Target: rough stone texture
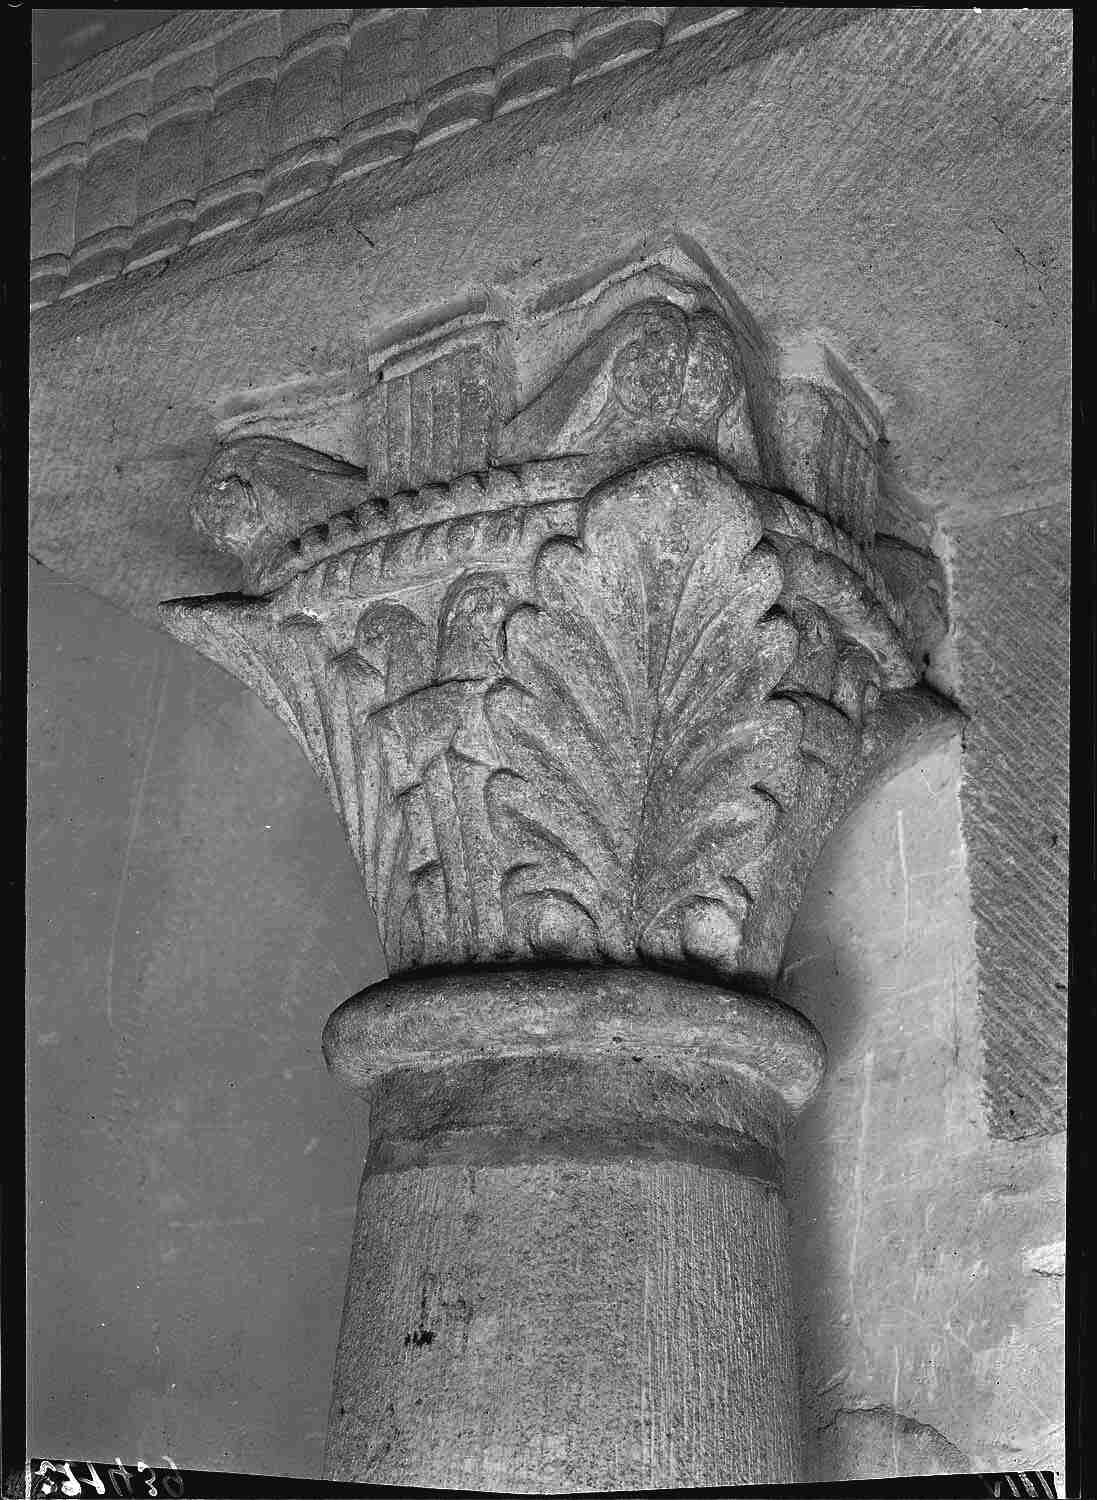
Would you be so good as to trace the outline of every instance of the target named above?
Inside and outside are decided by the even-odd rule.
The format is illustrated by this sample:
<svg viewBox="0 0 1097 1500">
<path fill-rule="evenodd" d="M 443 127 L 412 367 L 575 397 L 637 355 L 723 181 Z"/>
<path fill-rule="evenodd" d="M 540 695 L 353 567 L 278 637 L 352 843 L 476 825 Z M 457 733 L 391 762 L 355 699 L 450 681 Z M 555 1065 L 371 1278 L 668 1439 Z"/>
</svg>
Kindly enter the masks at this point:
<svg viewBox="0 0 1097 1500">
<path fill-rule="evenodd" d="M 787 949 L 783 994 L 818 1026 L 828 1046 L 828 1076 L 797 1128 L 790 1148 L 789 1199 L 805 1428 L 805 1475 L 823 1481 L 873 1477 L 883 1444 L 887 1474 L 922 1474 L 932 1436 L 907 1422 L 931 1429 L 966 1455 L 970 1471 L 1064 1469 L 1064 1138 L 1061 1134 L 1012 1143 L 991 1136 L 983 1100 L 980 1006 L 967 863 L 960 813 L 963 756 L 958 739 L 924 757 L 862 803 L 830 841 L 814 871 Z"/>
<path fill-rule="evenodd" d="M 451 1166 L 364 1177 L 340 1348 L 327 1471 L 332 1477 L 523 1492 L 606 1490 L 724 1483 L 728 1475 L 777 1483 L 792 1480 L 799 1468 L 784 1207 L 775 1191 L 742 1177 L 686 1163 L 647 1166 L 556 1162 L 473 1168 Z M 341 1410 L 338 1394 L 352 1391 L 355 1403 Z"/>
<path fill-rule="evenodd" d="M 41 306 L 133 270 L 165 260 L 195 240 L 205 240 L 324 191 L 331 181 L 354 178 L 451 135 L 631 63 L 663 47 L 746 16 L 746 8 L 662 7 L 619 6 L 190 11 L 35 90 L 32 159 L 34 202 L 31 278 L 33 305 Z"/>
<path fill-rule="evenodd" d="M 824 1063 L 821 1041 L 793 1010 L 673 975 L 577 968 L 458 973 L 386 983 L 346 1003 L 325 1028 L 325 1053 L 335 1074 L 369 1094 L 371 1128 L 335 1375 L 326 1472 L 335 1479 L 534 1492 L 793 1480 L 799 1471 L 799 1424 L 782 1195 L 784 1144 L 792 1114 L 816 1088 Z"/>
<path fill-rule="evenodd" d="M 775 337 L 822 333 L 884 410 L 890 442 L 883 528 L 904 541 L 914 493 L 948 530 L 1059 500 L 1067 465 L 1070 12 L 809 10 L 753 9 L 746 29 L 724 27 L 465 132 L 207 242 L 35 314 L 31 545 L 57 567 L 149 617 L 165 593 L 238 588 L 240 567 L 190 537 L 186 507 L 221 440 L 247 434 L 290 438 L 364 466 L 379 429 L 360 418 L 393 336 L 442 308 L 485 324 L 570 277 L 598 281 L 643 251 L 701 243 Z M 851 1050 L 802 1133 L 803 1256 L 794 1279 L 815 1304 L 802 1314 L 808 1401 L 834 1396 L 812 1419 L 842 1437 L 822 1477 L 866 1477 L 859 1465 L 880 1460 L 842 1411 L 891 1411 L 940 1431 L 977 1464 L 1057 1466 L 1062 1140 L 985 1141 L 979 1053 L 971 969 L 954 991 L 940 965 L 966 935 L 970 908 L 946 872 L 959 812 L 953 793 L 926 798 L 913 771 L 885 788 L 867 840 L 844 843 L 802 908 L 808 934 L 836 922 L 839 967 L 804 965 L 828 1039 Z M 183 1382 L 155 1410 L 234 1467 L 256 1467 L 277 1443 L 285 1472 L 315 1472 L 313 1429 L 265 1417 L 322 1400 L 296 1358 L 287 1374 L 260 1360 L 275 1397 L 253 1423 L 232 1420 L 206 1381 Z M 298 1354 L 296 1293 L 235 1321 L 239 1299 L 183 1294 L 164 1269 L 152 1275 L 169 1318 L 135 1334 L 128 1289 L 109 1304 L 132 1347 L 158 1343 L 189 1368 L 208 1312 L 220 1370 L 256 1327 Z M 49 1321 L 55 1360 L 37 1411 L 58 1388 L 77 1404 L 72 1346 L 81 1351 L 105 1429 L 140 1451 L 158 1372 L 120 1356 L 124 1379 L 104 1382 L 101 1331 Z M 211 931 L 269 932 L 246 909 L 247 883 L 226 870 L 166 894 L 145 919 L 169 952 L 190 932 L 206 955 Z M 216 1264 L 243 1264 L 276 1278 L 297 1261 L 293 1214 L 271 1213 L 241 1256 L 232 1227 L 207 1215 L 209 1256 L 194 1285 Z M 278 934 L 294 919 L 295 877 L 255 858 L 271 886 L 271 978 L 260 1027 L 301 962 L 319 984 L 324 960 L 305 949 L 280 962 Z M 274 92 L 248 45 L 231 103 L 230 135 L 257 140 Z M 267 171 L 260 150 L 229 196 L 200 203 L 196 226 L 254 212 Z M 66 920 L 71 901 L 45 902 L 58 971 L 82 972 L 86 952 Z M 107 1147 L 58 1109 L 58 1153 L 78 1143 L 90 1170 L 117 1166 Z M 134 1071 L 158 1078 L 168 1056 L 185 1073 L 187 1044 L 136 1036 Z M 89 679 L 65 674 L 56 695 L 82 704 L 81 742 L 106 733 Z M 110 860 L 90 847 L 84 786 L 58 863 L 89 847 L 88 891 Z M 61 234 L 75 211 L 77 162 L 59 162 L 52 210 Z M 893 1466 L 918 1470 L 918 1431 L 892 1420 Z M 938 830 L 921 868 L 935 877 L 905 883 L 913 828 Z M 298 1108 L 267 1087 L 252 1096 L 256 1123 Z M 167 1332 L 182 1301 L 195 1308 L 193 1348 Z M 143 1198 L 117 1197 L 117 1220 L 144 1234 Z M 136 136 L 99 113 L 121 166 Z M 311 813 L 339 864 L 337 826 L 321 800 Z M 517 366 L 521 404 L 540 394 L 542 370 Z M 102 809 L 119 851 L 131 838 L 126 814 Z M 62 1064 L 77 1091 L 94 1040 Z M 120 1139 L 141 1138 L 123 1103 L 111 1101 Z M 194 1175 L 162 1158 L 164 1177 L 185 1194 Z M 237 1196 L 253 1192 L 250 1160 L 232 1168 Z M 944 656 L 936 680 L 955 691 L 956 670 Z M 480 109 L 482 79 L 456 102 Z M 51 1200 L 59 1223 L 71 1214 L 62 1192 Z M 344 994 L 366 975 L 321 985 Z M 80 777 L 71 747 L 58 774 Z M 954 994 L 962 1045 L 949 1040 Z"/>
<path fill-rule="evenodd" d="M 268 438 L 224 448 L 203 483 L 193 514 L 207 536 L 242 559 L 247 583 L 264 594 L 172 601 L 161 611 L 168 628 L 249 683 L 296 736 L 335 801 L 375 910 L 390 968 L 541 960 L 696 965 L 724 975 L 772 979 L 806 873 L 828 830 L 867 775 L 918 734 L 948 721 L 947 705 L 917 689 L 906 616 L 874 564 L 879 424 L 870 402 L 823 348 L 780 354 L 719 283 L 689 282 L 658 261 L 587 289 L 587 338 L 546 372 L 542 392 L 498 432 L 507 467 L 459 477 L 462 444 L 449 444 L 441 485 L 395 495 L 391 466 L 367 472 Z M 481 366 L 475 345 L 428 394 L 431 431 L 459 428 Z M 560 291 L 547 301 L 575 327 L 575 299 Z M 298 538 L 287 535 L 294 516 L 316 522 Z M 786 483 L 780 494 L 749 482 Z"/>
<path fill-rule="evenodd" d="M 399 469 L 362 472 L 274 440 L 252 441 L 238 466 L 227 447 L 202 485 L 193 516 L 266 593 L 175 601 L 162 608 L 167 626 L 249 684 L 293 732 L 331 793 L 370 895 L 391 973 L 444 970 L 440 981 L 386 983 L 329 1021 L 324 1051 L 335 1072 L 367 1085 L 372 1134 L 337 1362 L 326 1472 L 337 1478 L 527 1490 L 785 1482 L 798 1477 L 798 1427 L 781 1214 L 746 1197 L 740 1180 L 779 1189 L 785 1125 L 821 1073 L 822 1053 L 796 1018 L 748 995 L 719 1018 L 728 1035 L 712 1043 L 713 999 L 688 972 L 759 987 L 774 979 L 805 877 L 828 832 L 869 777 L 956 716 L 916 682 L 903 610 L 874 566 L 881 426 L 871 401 L 821 344 L 776 350 L 719 280 L 688 281 L 660 262 L 548 295 L 526 315 L 557 312 L 540 337 L 557 354 L 539 394 L 499 431 L 500 455 L 519 465 L 460 477 L 460 431 L 482 375 L 478 346 L 446 355 L 445 379 L 427 387 L 428 465 L 453 483 L 392 495 Z M 657 1264 L 684 1254 L 675 1282 L 621 1288 L 606 1272 L 640 1233 L 642 1241 Z M 467 1316 L 461 1331 L 404 1326 L 441 1279 Z M 476 966 L 553 963 L 549 979 L 519 968 L 478 978 Z M 630 1187 L 658 1207 L 654 1225 L 630 1207 Z M 709 1179 L 715 1169 L 738 1180 L 727 1203 Z M 698 1223 L 718 1226 L 707 1253 L 693 1248 Z M 283 534 L 294 513 L 317 522 L 298 539 Z M 623 1348 L 605 1338 L 605 1317 L 625 1325 Z M 667 1411 L 683 1431 L 657 1440 Z"/>
<path fill-rule="evenodd" d="M 31 1449 L 42 1452 L 110 1448 L 122 1456 L 318 1478 L 359 1164 L 368 1144 L 363 1113 L 324 1075 L 317 1032 L 333 998 L 383 974 L 383 960 L 335 814 L 305 760 L 253 696 L 199 658 L 91 596 L 36 569 L 49 583 L 32 619 L 30 982 L 31 1238 Z M 964 872 L 958 796 L 959 745 L 889 780 L 830 844 L 805 892 L 788 955 L 794 1001 L 825 1029 L 832 1059 L 828 1081 L 791 1141 L 793 1280 L 804 1381 L 806 1473 L 825 1479 L 873 1478 L 881 1447 L 858 1440 L 853 1423 L 873 1422 L 890 1463 L 892 1423 L 884 1417 L 830 1420 L 844 1408 L 888 1409 L 938 1430 L 978 1467 L 1058 1468 L 1062 1461 L 1063 1139 L 988 1142 L 982 1122 L 978 1004 Z M 114 952 L 112 1012 L 124 1042 L 106 1025 L 107 954 L 126 847 L 131 847 Z M 911 1453 L 898 1443 L 907 1472 L 925 1472 L 926 1439 Z M 866 1054 L 874 1054 L 864 1121 Z M 961 1046 L 952 1047 L 954 994 Z"/>
<path fill-rule="evenodd" d="M 1058 507 L 957 529 L 952 536 L 952 587 L 957 600 L 955 638 L 961 695 L 971 717 L 963 801 L 979 966 L 987 1105 L 993 1134 L 1017 1139 L 1065 1128 L 1069 746 L 1069 511 Z"/>
</svg>

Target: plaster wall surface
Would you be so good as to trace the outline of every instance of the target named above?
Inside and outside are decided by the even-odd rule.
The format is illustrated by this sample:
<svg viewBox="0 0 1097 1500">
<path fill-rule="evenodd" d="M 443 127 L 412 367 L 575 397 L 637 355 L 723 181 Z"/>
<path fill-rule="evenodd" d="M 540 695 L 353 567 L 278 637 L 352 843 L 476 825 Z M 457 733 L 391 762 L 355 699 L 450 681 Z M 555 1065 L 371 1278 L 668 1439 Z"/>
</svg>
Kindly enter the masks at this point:
<svg viewBox="0 0 1097 1500">
<path fill-rule="evenodd" d="M 790 1179 L 794 1283 L 805 1292 L 801 1315 L 801 1374 L 806 1446 L 815 1478 L 1030 1468 L 1063 1470 L 1063 1419 L 1065 1135 L 1057 1132 L 1013 1142 L 992 1137 L 986 1095 L 966 843 L 960 812 L 962 751 L 958 739 L 899 776 L 852 814 L 831 840 L 816 867 L 786 954 L 785 992 L 828 1038 L 828 1077 L 799 1127 Z M 961 1451 L 966 1463 L 939 1443 L 941 1436 Z"/>
<path fill-rule="evenodd" d="M 261 705 L 225 674 L 83 590 L 33 566 L 31 580 L 29 859 L 29 1452 L 157 1463 L 165 1452 L 180 1466 L 318 1476 L 366 1124 L 361 1106 L 329 1081 L 319 1050 L 322 1023 L 335 1002 L 383 973 L 372 922 L 333 811 L 298 750 Z"/>
</svg>

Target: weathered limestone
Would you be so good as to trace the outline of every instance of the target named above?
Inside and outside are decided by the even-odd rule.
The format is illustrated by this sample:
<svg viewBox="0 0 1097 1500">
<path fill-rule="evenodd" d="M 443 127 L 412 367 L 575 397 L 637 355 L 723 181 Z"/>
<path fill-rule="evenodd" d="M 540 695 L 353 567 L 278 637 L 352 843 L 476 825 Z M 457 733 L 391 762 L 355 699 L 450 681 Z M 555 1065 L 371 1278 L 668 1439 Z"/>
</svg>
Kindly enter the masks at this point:
<svg viewBox="0 0 1097 1500">
<path fill-rule="evenodd" d="M 822 1075 L 822 1043 L 805 1020 L 768 997 L 802 888 L 817 853 L 852 798 L 906 747 L 950 720 L 949 707 L 917 683 L 931 564 L 907 546 L 895 578 L 922 601 L 910 617 L 877 566 L 879 414 L 848 372 L 818 340 L 774 347 L 728 287 L 654 258 L 597 285 L 562 288 L 512 323 L 487 304 L 410 337 L 363 398 L 369 470 L 265 436 L 222 449 L 193 507 L 199 529 L 242 562 L 247 593 L 163 605 L 166 626 L 249 683 L 298 738 L 334 799 L 374 907 L 392 978 L 337 1010 L 324 1037 L 330 1067 L 371 1099 L 372 1143 L 363 1181 L 329 1432 L 331 1477 L 526 1490 L 776 1482 L 796 1477 L 798 1440 L 781 1187 L 786 1131 Z"/>
<path fill-rule="evenodd" d="M 150 38 L 141 36 L 83 65 L 85 97 L 74 104 L 64 81 L 49 80 L 37 91 L 32 149 L 34 204 L 31 275 L 32 305 L 41 306 L 153 263 L 322 192 L 333 181 L 348 181 L 458 132 L 522 108 L 715 26 L 736 22 L 744 7 L 670 7 L 330 8 L 180 11 Z"/>
<path fill-rule="evenodd" d="M 446 375 L 420 336 L 464 308 L 470 343 L 499 331 L 501 401 L 459 462 L 474 471 L 500 458 L 499 429 L 528 407 L 598 328 L 516 342 L 512 322 L 545 290 L 585 273 L 589 289 L 637 254 L 701 241 L 775 340 L 808 328 L 845 353 L 886 416 L 888 485 L 935 524 L 934 550 L 947 562 L 954 633 L 928 670 L 973 715 L 964 740 L 890 780 L 817 862 L 785 962 L 798 988 L 788 997 L 826 1036 L 828 1072 L 789 1158 L 806 1452 L 814 1478 L 840 1480 L 925 1470 L 903 1417 L 931 1425 L 981 1469 L 1062 1467 L 1062 1279 L 1031 1253 L 1062 1241 L 1062 1139 L 1035 1134 L 1061 1119 L 1062 779 L 1055 776 L 1057 651 L 1032 653 L 1062 615 L 1060 563 L 1030 511 L 1066 514 L 1072 12 L 1067 10 L 940 10 L 681 7 L 658 18 L 666 44 L 651 51 L 653 15 L 614 11 L 611 44 L 578 9 L 515 7 L 439 19 L 436 12 L 353 13 L 344 31 L 328 12 L 184 12 L 35 91 L 34 278 L 33 346 L 30 546 L 37 563 L 35 704 L 33 852 L 38 872 L 28 1042 L 39 1069 L 34 1255 L 49 1291 L 34 1320 L 31 1424 L 37 1451 L 92 1451 L 117 1430 L 120 1451 L 256 1472 L 318 1476 L 355 1175 L 367 1111 L 315 1076 L 321 1022 L 335 1003 L 385 972 L 372 919 L 355 905 L 346 855 L 259 704 L 112 608 L 152 620 L 157 599 L 238 590 L 238 560 L 190 534 L 186 508 L 213 453 L 245 436 L 285 438 L 367 470 L 369 491 L 390 496 L 448 478 L 425 425 L 394 435 L 391 477 L 382 477 L 381 399 L 403 411 L 393 363 L 425 387 Z M 871 555 L 915 627 L 924 608 L 897 576 L 912 536 L 884 493 Z M 589 62 L 632 60 L 572 85 Z M 89 259 L 72 273 L 76 214 Z M 342 156 L 323 185 L 335 119 Z M 766 480 L 806 499 L 805 480 Z"/>
</svg>

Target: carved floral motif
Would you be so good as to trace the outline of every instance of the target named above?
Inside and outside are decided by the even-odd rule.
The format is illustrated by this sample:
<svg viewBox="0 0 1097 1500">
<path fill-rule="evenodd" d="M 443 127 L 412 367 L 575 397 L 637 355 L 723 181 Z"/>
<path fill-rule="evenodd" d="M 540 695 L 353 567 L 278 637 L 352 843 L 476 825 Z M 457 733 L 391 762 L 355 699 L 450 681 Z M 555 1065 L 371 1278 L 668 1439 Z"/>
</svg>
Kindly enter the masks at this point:
<svg viewBox="0 0 1097 1500">
<path fill-rule="evenodd" d="M 805 841 L 820 843 L 843 786 L 863 752 L 863 729 L 881 691 L 907 688 L 915 681 L 896 626 L 845 560 L 795 536 L 778 498 L 743 484 L 707 457 L 679 454 L 650 462 L 583 495 L 461 515 L 358 544 L 309 566 L 269 598 L 184 601 L 165 607 L 171 628 L 249 682 L 293 730 L 326 784 L 343 821 L 372 901 L 390 968 L 556 957 L 582 961 L 699 963 L 727 974 L 770 970 L 779 958 L 772 935 L 774 900 L 791 919 L 795 893 L 782 890 L 785 865 Z M 524 487 L 544 479 L 531 464 Z"/>
<path fill-rule="evenodd" d="M 858 786 L 903 735 L 947 716 L 946 706 L 917 687 L 905 615 L 860 541 L 873 535 L 874 474 L 833 495 L 835 424 L 854 394 L 848 375 L 823 363 L 795 400 L 815 414 L 792 435 L 757 432 L 758 412 L 780 410 L 782 381 L 764 375 L 765 353 L 742 358 L 728 323 L 675 287 L 679 303 L 648 297 L 610 317 L 499 436 L 505 466 L 396 494 L 374 495 L 362 470 L 288 443 L 261 437 L 226 446 L 212 464 L 193 512 L 208 536 L 243 559 L 246 583 L 265 594 L 179 601 L 163 606 L 167 626 L 246 681 L 294 732 L 330 792 L 372 900 L 390 969 L 533 961 L 698 966 L 723 976 L 772 977 L 813 857 Z M 757 481 L 792 451 L 804 484 L 826 498 L 825 513 Z M 858 541 L 834 519 L 855 514 Z"/>
</svg>

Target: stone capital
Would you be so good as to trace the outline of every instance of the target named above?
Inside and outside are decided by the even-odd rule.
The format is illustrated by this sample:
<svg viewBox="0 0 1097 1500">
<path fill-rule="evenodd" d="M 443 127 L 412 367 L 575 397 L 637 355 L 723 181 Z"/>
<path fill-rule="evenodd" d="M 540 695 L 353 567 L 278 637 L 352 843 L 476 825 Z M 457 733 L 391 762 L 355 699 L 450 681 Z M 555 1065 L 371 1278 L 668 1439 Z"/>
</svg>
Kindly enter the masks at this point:
<svg viewBox="0 0 1097 1500">
<path fill-rule="evenodd" d="M 711 308 L 648 297 L 610 319 L 501 431 L 502 460 L 413 492 L 376 493 L 369 473 L 283 440 L 253 437 L 221 449 L 192 512 L 213 543 L 240 556 L 254 594 L 175 602 L 162 608 L 168 627 L 250 684 L 298 738 L 334 799 L 373 904 L 390 970 L 535 961 L 698 966 L 716 976 L 773 979 L 808 868 L 851 796 L 912 731 L 945 719 L 945 705 L 918 687 L 906 614 L 872 559 L 871 419 L 837 385 L 746 373 L 761 360 Z M 796 415 L 787 428 L 761 431 L 757 413 L 786 406 Z M 780 477 L 800 475 L 815 504 L 772 480 L 765 463 Z"/>
<path fill-rule="evenodd" d="M 527 1489 L 783 1481 L 796 1477 L 795 1381 L 779 1200 L 787 1128 L 823 1075 L 821 1038 L 771 994 L 803 886 L 821 846 L 853 798 L 910 747 L 951 729 L 955 711 L 918 682 L 927 611 L 908 612 L 900 594 L 934 565 L 906 542 L 893 591 L 878 537 L 881 420 L 871 400 L 825 345 L 809 340 L 773 346 L 726 285 L 657 258 L 594 287 L 582 282 L 509 314 L 487 299 L 442 326 L 419 325 L 380 347 L 361 411 L 370 461 L 364 469 L 271 433 L 228 443 L 215 457 L 191 512 L 208 540 L 241 559 L 245 593 L 162 605 L 166 626 L 250 685 L 295 736 L 331 794 L 373 906 L 391 978 L 337 1009 L 323 1038 L 330 1069 L 372 1100 L 371 1134 L 333 1402 L 327 1469 L 332 1477 Z M 685 1293 L 701 1322 L 738 1297 L 737 1264 L 756 1268 L 756 1298 L 724 1352 L 693 1351 L 697 1443 L 660 1450 L 605 1393 L 604 1352 L 575 1333 L 575 1306 L 597 1326 L 603 1292 L 575 1283 L 572 1252 L 522 1248 L 532 1225 L 548 1247 L 565 1219 L 613 1245 L 612 1263 L 673 1212 L 725 1225 L 726 1249 Z M 533 1446 L 490 1371 L 522 1358 L 507 1309 L 531 1295 L 528 1316 L 572 1371 L 563 1382 L 587 1416 L 563 1419 L 540 1367 L 516 1374 L 515 1401 L 538 1425 Z M 624 1364 L 643 1364 L 647 1321 L 676 1317 L 626 1278 L 637 1321 Z M 757 1393 L 747 1425 L 706 1406 L 711 1385 Z M 528 1253 L 559 1294 L 528 1287 Z M 422 1286 L 398 1269 L 401 1256 L 420 1266 Z"/>
</svg>

